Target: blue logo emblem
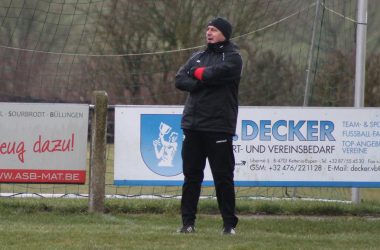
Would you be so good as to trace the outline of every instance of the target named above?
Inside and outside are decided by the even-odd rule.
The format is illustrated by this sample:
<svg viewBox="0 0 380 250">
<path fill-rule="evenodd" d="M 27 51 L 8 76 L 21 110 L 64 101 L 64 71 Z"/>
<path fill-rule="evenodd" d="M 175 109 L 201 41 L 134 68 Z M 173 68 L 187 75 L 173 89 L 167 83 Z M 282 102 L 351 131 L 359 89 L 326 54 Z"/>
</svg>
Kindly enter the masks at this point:
<svg viewBox="0 0 380 250">
<path fill-rule="evenodd" d="M 141 139 L 140 150 L 143 159 L 147 167 L 156 174 L 163 176 L 175 176 L 182 173 L 182 163 L 181 154 L 183 137 L 183 133 L 180 127 L 181 115 L 173 114 L 141 114 Z"/>
</svg>

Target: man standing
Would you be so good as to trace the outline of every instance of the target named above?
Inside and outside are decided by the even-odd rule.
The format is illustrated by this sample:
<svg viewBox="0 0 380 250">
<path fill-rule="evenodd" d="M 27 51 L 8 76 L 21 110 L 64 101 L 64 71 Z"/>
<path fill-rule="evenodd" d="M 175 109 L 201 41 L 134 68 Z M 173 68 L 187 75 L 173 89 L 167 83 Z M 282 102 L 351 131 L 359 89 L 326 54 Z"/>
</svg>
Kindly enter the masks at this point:
<svg viewBox="0 0 380 250">
<path fill-rule="evenodd" d="M 179 70 L 175 78 L 176 88 L 189 93 L 184 108 L 181 124 L 184 134 L 182 150 L 184 180 L 181 203 L 182 226 L 178 232 L 185 233 L 195 232 L 195 223 L 197 207 L 200 195 L 206 161 L 208 158 L 215 186 L 218 205 L 223 221 L 223 234 L 235 234 L 235 228 L 238 222 L 235 212 L 234 172 L 235 162 L 232 143 L 232 138 L 235 134 L 238 111 L 238 88 L 241 76 L 242 66 L 242 60 L 237 48 L 230 40 L 232 29 L 230 22 L 223 18 L 217 17 L 208 23 L 206 34 L 207 46 L 206 50 L 194 54 Z"/>
</svg>

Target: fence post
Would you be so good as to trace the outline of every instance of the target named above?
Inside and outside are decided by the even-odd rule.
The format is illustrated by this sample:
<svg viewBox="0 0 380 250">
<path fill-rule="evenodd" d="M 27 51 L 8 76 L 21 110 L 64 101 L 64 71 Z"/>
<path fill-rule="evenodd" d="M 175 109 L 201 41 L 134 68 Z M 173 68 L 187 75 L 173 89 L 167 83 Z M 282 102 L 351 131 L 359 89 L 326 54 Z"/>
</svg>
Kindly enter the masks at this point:
<svg viewBox="0 0 380 250">
<path fill-rule="evenodd" d="M 104 211 L 105 183 L 106 161 L 106 141 L 107 119 L 107 115 L 108 97 L 106 91 L 94 91 L 93 96 L 95 104 L 95 108 L 94 113 L 92 118 L 91 131 L 90 165 L 89 184 L 89 212 L 92 213 L 94 212 L 103 213 Z"/>
<path fill-rule="evenodd" d="M 358 19 L 356 30 L 356 41 L 355 78 L 355 92 L 354 107 L 358 108 L 365 107 L 365 76 L 366 54 L 367 30 L 367 16 L 368 0 L 357 0 L 357 21 Z M 360 190 L 354 186 L 351 191 L 351 201 L 356 204 L 360 204 Z"/>
</svg>

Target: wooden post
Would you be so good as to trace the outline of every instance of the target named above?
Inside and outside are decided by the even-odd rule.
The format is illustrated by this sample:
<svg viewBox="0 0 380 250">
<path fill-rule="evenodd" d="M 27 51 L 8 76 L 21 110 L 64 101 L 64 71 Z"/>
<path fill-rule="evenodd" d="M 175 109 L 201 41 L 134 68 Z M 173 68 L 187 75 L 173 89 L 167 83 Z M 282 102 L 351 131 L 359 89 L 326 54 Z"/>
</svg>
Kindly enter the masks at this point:
<svg viewBox="0 0 380 250">
<path fill-rule="evenodd" d="M 95 104 L 95 108 L 94 113 L 92 118 L 91 131 L 90 165 L 89 184 L 89 213 L 104 213 L 105 185 L 106 161 L 106 145 L 107 115 L 108 97 L 106 91 L 95 91 L 93 96 Z"/>
</svg>

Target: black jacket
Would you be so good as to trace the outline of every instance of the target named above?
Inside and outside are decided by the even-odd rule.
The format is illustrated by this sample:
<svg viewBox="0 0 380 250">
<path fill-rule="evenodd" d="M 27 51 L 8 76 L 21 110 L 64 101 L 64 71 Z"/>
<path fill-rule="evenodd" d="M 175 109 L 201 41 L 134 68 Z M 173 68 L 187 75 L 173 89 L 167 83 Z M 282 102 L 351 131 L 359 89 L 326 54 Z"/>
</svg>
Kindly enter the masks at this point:
<svg viewBox="0 0 380 250">
<path fill-rule="evenodd" d="M 224 132 L 235 135 L 238 110 L 238 88 L 241 76 L 242 66 L 242 60 L 236 46 L 231 42 L 225 42 L 208 46 L 206 50 L 194 54 L 178 71 L 175 78 L 175 84 L 178 89 L 189 92 L 184 109 L 181 124 L 181 128 L 199 131 Z M 203 73 L 202 82 L 192 76 L 193 69 L 197 67 L 206 67 Z"/>
</svg>

